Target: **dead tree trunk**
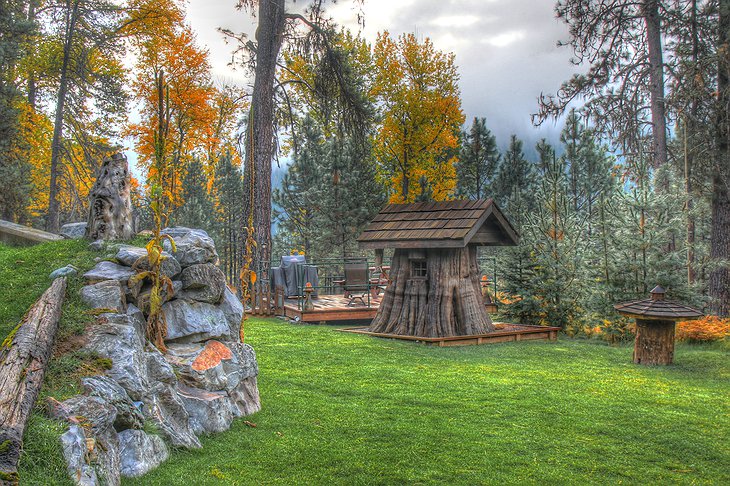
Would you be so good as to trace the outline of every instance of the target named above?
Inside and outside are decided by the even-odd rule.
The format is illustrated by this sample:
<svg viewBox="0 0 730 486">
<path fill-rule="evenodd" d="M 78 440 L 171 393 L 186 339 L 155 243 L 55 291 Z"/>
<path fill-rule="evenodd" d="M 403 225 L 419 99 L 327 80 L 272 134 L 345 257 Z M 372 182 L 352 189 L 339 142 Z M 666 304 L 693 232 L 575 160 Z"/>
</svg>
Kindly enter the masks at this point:
<svg viewBox="0 0 730 486">
<path fill-rule="evenodd" d="M 30 309 L 18 327 L 4 340 L 0 354 L 0 484 L 18 484 L 17 466 L 22 446 L 22 441 L 27 421 L 33 409 L 43 382 L 46 365 L 50 356 L 57 331 L 66 287 L 66 279 L 62 277 L 55 280 L 50 287 Z"/>
<path fill-rule="evenodd" d="M 126 156 L 120 154 L 116 154 L 104 161 L 90 195 L 89 213 L 86 236 L 93 240 L 101 239 L 105 240 L 112 239 L 129 240 L 135 235 L 130 193 L 130 178 Z"/>
<path fill-rule="evenodd" d="M 480 274 L 476 257 L 476 247 L 471 246 L 461 249 L 425 249 L 426 277 L 412 274 L 412 268 L 416 261 L 408 257 L 411 250 L 396 249 L 390 272 L 391 282 L 386 291 L 382 302 L 370 328 L 371 332 L 376 332 L 425 337 L 438 337 L 483 334 L 494 329 L 484 304 L 481 292 Z"/>
</svg>

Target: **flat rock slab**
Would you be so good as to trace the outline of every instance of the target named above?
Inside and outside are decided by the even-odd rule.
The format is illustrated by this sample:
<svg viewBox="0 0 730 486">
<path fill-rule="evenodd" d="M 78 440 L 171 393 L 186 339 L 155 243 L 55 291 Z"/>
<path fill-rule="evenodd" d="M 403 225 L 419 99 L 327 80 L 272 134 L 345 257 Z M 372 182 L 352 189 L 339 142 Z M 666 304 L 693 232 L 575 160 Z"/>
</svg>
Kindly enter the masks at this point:
<svg viewBox="0 0 730 486">
<path fill-rule="evenodd" d="M 80 290 L 81 300 L 88 306 L 93 309 L 106 309 L 110 312 L 120 313 L 125 311 L 125 295 L 118 280 L 106 280 L 98 283 L 85 286 Z"/>
<path fill-rule="evenodd" d="M 117 280 L 127 285 L 128 280 L 136 273 L 131 268 L 107 261 L 102 261 L 82 276 L 90 282 L 98 282 L 106 280 Z"/>
</svg>

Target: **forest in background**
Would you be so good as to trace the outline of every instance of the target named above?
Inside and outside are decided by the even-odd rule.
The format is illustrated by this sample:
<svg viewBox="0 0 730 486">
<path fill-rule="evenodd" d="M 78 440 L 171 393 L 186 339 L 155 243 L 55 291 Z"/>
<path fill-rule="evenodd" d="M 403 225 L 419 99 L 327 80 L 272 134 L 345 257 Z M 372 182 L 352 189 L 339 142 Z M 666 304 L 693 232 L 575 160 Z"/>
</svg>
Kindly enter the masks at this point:
<svg viewBox="0 0 730 486">
<path fill-rule="evenodd" d="M 6 184 L 0 199 L 2 218 L 55 230 L 64 222 L 86 220 L 88 192 L 103 158 L 131 139 L 146 179 L 134 184 L 140 229 L 150 224 L 149 181 L 156 176 L 154 163 L 162 96 L 170 129 L 164 132 L 166 211 L 172 224 L 205 228 L 216 238 L 228 280 L 235 284 L 247 250 L 246 235 L 256 235 L 256 263 L 297 250 L 317 258 L 358 254 L 355 237 L 384 203 L 493 197 L 522 236 L 520 247 L 484 251 L 494 258 L 503 310 L 525 323 L 547 323 L 580 333 L 598 328 L 619 339 L 628 333 L 624 321 L 613 318 L 612 303 L 645 295 L 658 283 L 674 297 L 727 316 L 730 289 L 729 112 L 730 1 L 560 2 L 555 11 L 570 29 L 567 45 L 586 72 L 567 81 L 556 95 L 536 102 L 536 124 L 558 117 L 564 124 L 559 143 L 538 142 L 536 160 L 527 160 L 519 137 L 497 141 L 484 117 L 466 121 L 462 112 L 455 55 L 439 51 L 427 38 L 381 33 L 372 45 L 327 19 L 322 1 L 309 2 L 305 13 L 266 14 L 284 0 L 241 2 L 242 9 L 258 13 L 258 38 L 226 31 L 237 67 L 254 73 L 254 90 L 224 85 L 213 78 L 208 55 L 185 20 L 184 2 L 153 0 L 10 0 L 0 3 L 0 178 Z M 279 187 L 271 188 L 271 165 L 282 156 L 292 160 Z M 275 220 L 279 231 L 270 239 L 271 221 Z M 165 90 L 155 89 L 164 71 Z M 140 121 L 131 121 L 133 109 L 141 114 Z"/>
</svg>

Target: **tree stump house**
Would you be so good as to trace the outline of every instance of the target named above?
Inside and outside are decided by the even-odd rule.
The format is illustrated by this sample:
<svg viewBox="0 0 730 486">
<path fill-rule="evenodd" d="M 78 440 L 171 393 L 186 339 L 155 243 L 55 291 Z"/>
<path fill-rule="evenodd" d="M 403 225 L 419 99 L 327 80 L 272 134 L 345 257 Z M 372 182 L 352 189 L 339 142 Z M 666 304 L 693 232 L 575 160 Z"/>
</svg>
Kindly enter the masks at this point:
<svg viewBox="0 0 730 486">
<path fill-rule="evenodd" d="M 489 200 L 464 200 L 386 205 L 357 239 L 361 248 L 376 250 L 376 265 L 381 264 L 385 248 L 394 248 L 389 282 L 378 311 L 370 326 L 370 332 L 423 337 L 441 337 L 485 334 L 494 330 L 482 296 L 477 250 L 478 246 L 513 246 L 519 243 L 519 235 L 493 201 Z"/>
</svg>

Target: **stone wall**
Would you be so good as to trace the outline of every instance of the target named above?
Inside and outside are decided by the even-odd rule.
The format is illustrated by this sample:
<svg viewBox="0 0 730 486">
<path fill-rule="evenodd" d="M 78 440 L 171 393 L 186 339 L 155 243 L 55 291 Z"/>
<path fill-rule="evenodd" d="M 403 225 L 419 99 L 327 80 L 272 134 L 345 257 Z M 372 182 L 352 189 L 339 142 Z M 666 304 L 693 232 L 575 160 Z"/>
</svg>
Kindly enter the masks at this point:
<svg viewBox="0 0 730 486">
<path fill-rule="evenodd" d="M 105 375 L 83 379 L 85 393 L 62 402 L 53 402 L 50 408 L 52 416 L 69 422 L 69 429 L 61 438 L 71 478 L 78 484 L 119 484 L 121 476 L 138 477 L 156 467 L 168 457 L 169 447 L 200 448 L 199 435 L 227 430 L 234 419 L 259 411 L 260 405 L 257 383 L 258 369 L 254 349 L 238 340 L 243 308 L 236 295 L 227 288 L 224 275 L 217 266 L 218 257 L 213 240 L 204 231 L 185 228 L 170 228 L 163 231 L 175 240 L 177 251 L 166 254 L 163 271 L 173 282 L 172 288 L 165 291 L 163 309 L 167 324 L 166 353 L 161 353 L 145 339 L 145 329 L 151 288 L 149 284 L 129 285 L 129 278 L 146 265 L 146 250 L 136 247 L 119 245 L 113 261 L 102 261 L 84 275 L 88 283 L 81 291 L 82 300 L 101 314 L 89 331 L 86 348 L 111 361 L 111 367 Z"/>
</svg>

